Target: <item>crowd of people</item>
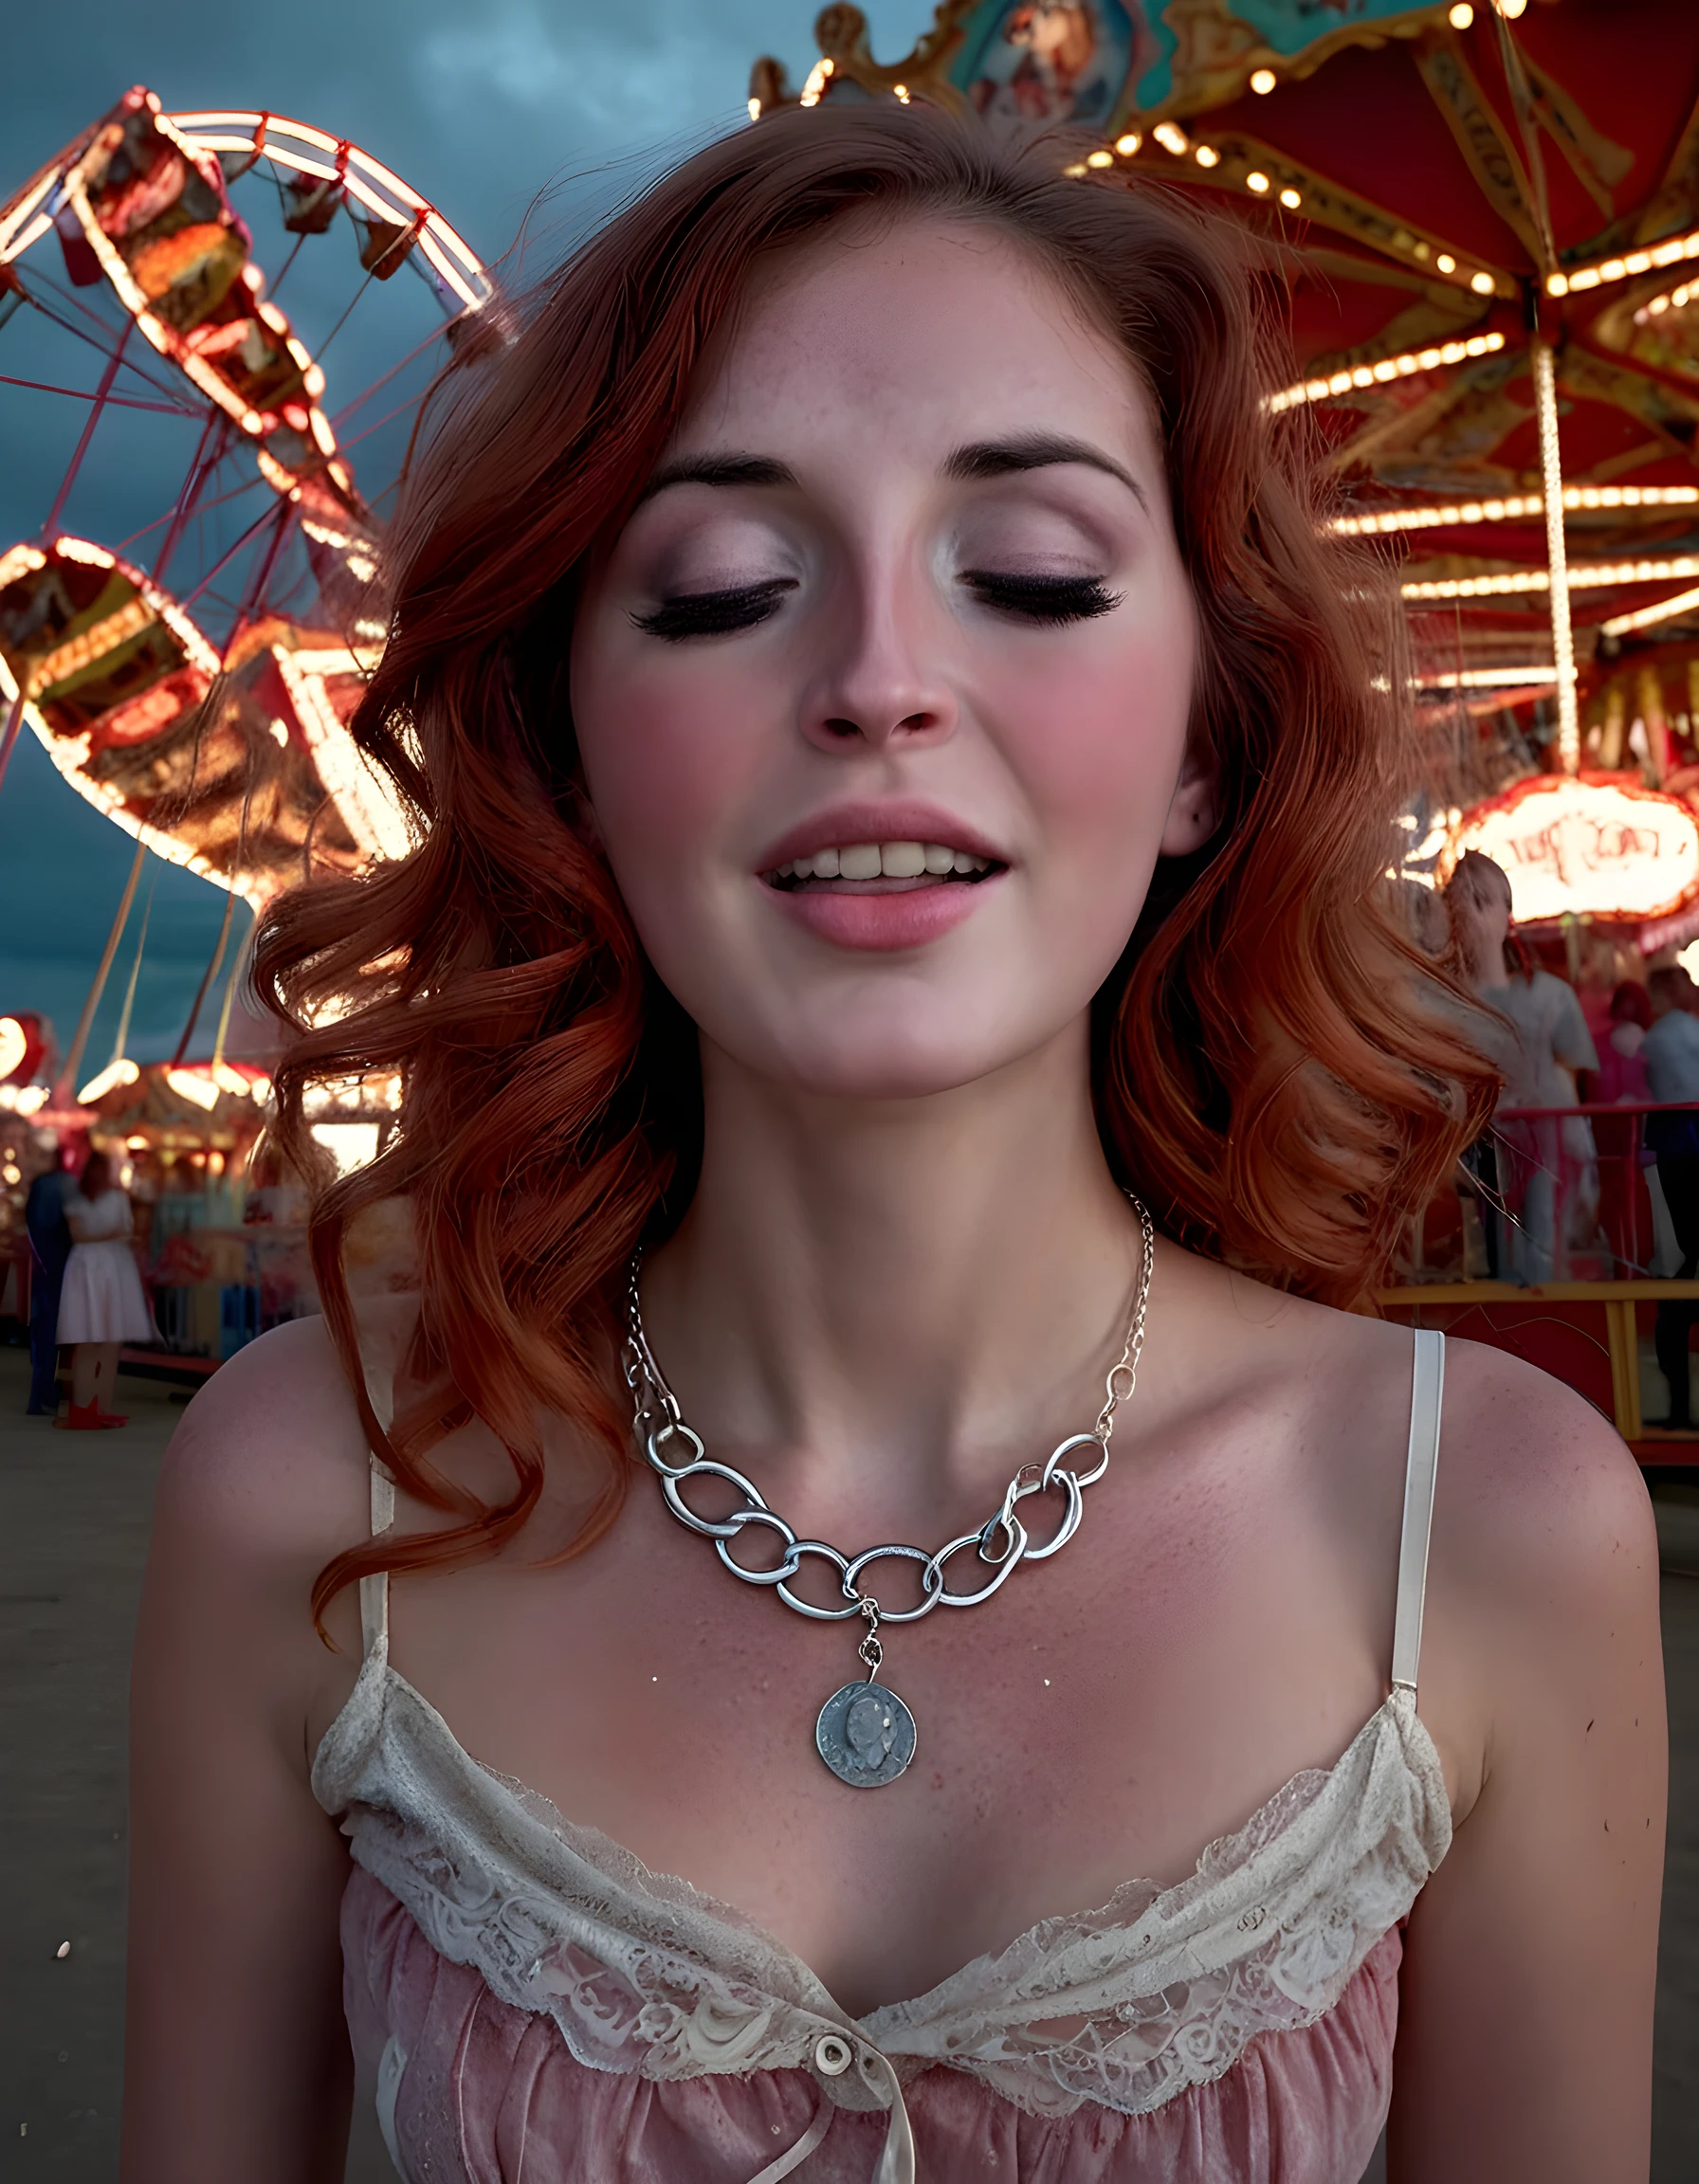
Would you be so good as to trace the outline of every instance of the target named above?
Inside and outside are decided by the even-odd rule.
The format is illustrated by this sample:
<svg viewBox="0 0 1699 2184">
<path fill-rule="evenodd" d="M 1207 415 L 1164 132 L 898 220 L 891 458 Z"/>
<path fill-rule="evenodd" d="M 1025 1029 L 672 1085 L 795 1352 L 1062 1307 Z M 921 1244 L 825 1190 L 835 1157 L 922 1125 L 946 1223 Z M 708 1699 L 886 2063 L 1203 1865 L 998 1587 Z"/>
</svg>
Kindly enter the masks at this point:
<svg viewBox="0 0 1699 2184">
<path fill-rule="evenodd" d="M 1620 1274 L 1650 1273 L 1655 1257 L 1650 1182 L 1653 1175 L 1669 1219 L 1675 1258 L 1659 1270 L 1685 1282 L 1699 1270 L 1699 987 L 1681 964 L 1653 965 L 1644 978 L 1618 981 L 1608 1003 L 1608 1029 L 1597 1043 L 1573 985 L 1540 966 L 1512 923 L 1510 883 L 1493 860 L 1471 851 L 1459 861 L 1444 892 L 1447 930 L 1461 974 L 1503 1028 L 1492 1047 L 1505 1083 L 1493 1124 L 1465 1156 L 1481 1215 L 1488 1275 L 1531 1284 L 1566 1269 L 1566 1249 L 1601 1240 Z M 1658 1305 L 1655 1350 L 1670 1391 L 1667 1429 L 1690 1427 L 1689 1335 L 1699 1311 L 1683 1300 Z M 1596 1112 L 1601 1106 L 1621 1106 L 1621 1118 Z"/>
</svg>

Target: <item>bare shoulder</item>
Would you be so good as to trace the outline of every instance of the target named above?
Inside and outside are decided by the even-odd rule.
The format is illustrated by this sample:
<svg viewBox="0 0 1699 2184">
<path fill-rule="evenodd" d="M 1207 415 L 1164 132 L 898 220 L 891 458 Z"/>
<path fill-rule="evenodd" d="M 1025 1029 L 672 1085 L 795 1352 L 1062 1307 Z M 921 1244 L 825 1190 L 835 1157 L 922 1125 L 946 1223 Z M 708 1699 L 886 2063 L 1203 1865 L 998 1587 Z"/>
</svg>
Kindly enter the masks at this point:
<svg viewBox="0 0 1699 2184">
<path fill-rule="evenodd" d="M 1635 1460 L 1611 1425 L 1571 1389 L 1512 1356 L 1465 1340 L 1448 1342 L 1444 1410 L 1421 1661 L 1421 1705 L 1448 1763 L 1456 1821 L 1466 1821 L 1490 1781 L 1502 1806 L 1515 1801 L 1517 1781 L 1532 1806 L 1562 1785 L 1584 1747 L 1585 1765 L 1614 1772 L 1618 1789 L 1661 1766 L 1662 1683 L 1657 1541 L 1650 1498 Z"/>
<path fill-rule="evenodd" d="M 1610 1423 L 1574 1390 L 1505 1351 L 1453 1337 L 1447 1341 L 1441 1444 L 1429 1588 L 1445 1598 L 1439 1612 L 1492 1621 L 1501 1642 L 1517 1624 L 1532 1647 L 1580 1637 L 1596 1613 L 1609 1627 L 1617 1607 L 1655 1608 L 1656 1543 L 1651 1503 L 1636 1464 Z M 1283 1413 L 1298 1427 L 1345 1524 L 1398 1522 L 1412 1383 L 1412 1333 L 1404 1324 L 1351 1314 L 1285 1294 L 1200 1260 L 1187 1259 L 1178 1283 L 1205 1312 L 1224 1392 Z"/>
<path fill-rule="evenodd" d="M 1383 1472 L 1390 1489 L 1401 1476 L 1411 1384 L 1412 1343 L 1409 1328 L 1303 1298 L 1192 1253 L 1170 1247 L 1165 1273 L 1182 1321 L 1189 1320 L 1183 1401 L 1193 1396 L 1252 1407 L 1271 1422 L 1283 1418 L 1329 1474 L 1341 1464 L 1355 1474 L 1371 1465 Z"/>
<path fill-rule="evenodd" d="M 1554 1615 L 1570 1614 L 1587 1602 L 1655 1592 L 1657 1552 L 1652 1506 L 1637 1464 L 1613 1427 L 1589 1402 L 1554 1377 L 1502 1351 L 1466 1340 L 1448 1341 L 1441 1465 L 1443 1494 L 1436 1518 L 1447 1563 L 1506 1598 Z"/>
<path fill-rule="evenodd" d="M 194 1512 L 198 1524 L 218 1530 L 228 1546 L 305 1544 L 330 1528 L 346 1536 L 349 1517 L 363 1529 L 367 1458 L 364 1436 L 352 1392 L 322 1320 L 314 1316 L 280 1326 L 240 1351 L 215 1374 L 191 1403 L 167 1453 L 161 1483 L 161 1515 Z"/>
<path fill-rule="evenodd" d="M 1656 1542 L 1649 1497 L 1633 1458 L 1607 1421 L 1570 1389 L 1512 1356 L 1462 1339 L 1450 1342 L 1421 1665 L 1419 1709 L 1444 1761 L 1455 1828 L 1451 1847 L 1418 1900 L 1407 1935 L 1390 2150 L 1395 2174 L 1479 2184 L 1511 2175 L 1616 2184 L 1647 2175 L 1653 2006 L 1666 1777 Z"/>
<path fill-rule="evenodd" d="M 1568 1386 L 1504 1350 L 1452 1337 L 1447 1340 L 1437 1524 L 1445 1524 L 1491 1574 L 1498 1592 L 1513 1574 L 1566 1575 L 1647 1553 L 1655 1572 L 1655 1541 L 1650 1504 L 1637 1465 L 1609 1421 Z M 1373 1442 L 1401 1480 L 1413 1362 L 1412 1330 L 1402 1323 L 1356 1315 L 1287 1295 L 1215 1266 L 1208 1269 L 1215 1310 L 1233 1315 L 1236 1366 L 1267 1389 L 1307 1390 L 1306 1408 L 1343 1419 L 1354 1461 L 1361 1461 Z"/>
<path fill-rule="evenodd" d="M 316 1688 L 329 1657 L 314 1632 L 308 1602 L 317 1574 L 335 1556 L 363 1539 L 370 1528 L 369 1459 L 360 1420 L 349 1385 L 321 1319 L 312 1318 L 282 1325 L 245 1348 L 221 1368 L 191 1404 L 166 1454 L 155 1503 L 150 1582 L 155 1577 L 174 1594 L 187 1630 L 239 1632 L 253 1654 L 280 1648 L 301 1691 Z M 357 1625 L 349 1594 L 333 1601 L 326 1622 L 340 1652 L 357 1654 Z"/>
</svg>

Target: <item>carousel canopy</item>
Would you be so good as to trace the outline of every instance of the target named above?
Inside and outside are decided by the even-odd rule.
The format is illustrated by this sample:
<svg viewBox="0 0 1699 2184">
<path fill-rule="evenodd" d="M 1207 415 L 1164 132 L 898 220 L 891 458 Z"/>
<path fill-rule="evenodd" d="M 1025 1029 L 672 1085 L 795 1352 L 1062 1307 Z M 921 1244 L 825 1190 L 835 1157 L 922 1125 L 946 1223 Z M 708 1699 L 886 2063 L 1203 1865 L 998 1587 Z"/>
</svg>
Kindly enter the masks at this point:
<svg viewBox="0 0 1699 2184">
<path fill-rule="evenodd" d="M 923 98 L 998 122 L 1068 121 L 1087 132 L 1076 166 L 1184 183 L 1250 227 L 1288 300 L 1297 367 L 1274 402 L 1315 410 L 1353 495 L 1353 525 L 1398 539 L 1424 676 L 1432 689 L 1506 696 L 1565 692 L 1570 624 L 1582 677 L 1608 668 L 1623 639 L 1699 640 L 1699 14 L 1691 0 L 1478 0 L 1413 7 L 1387 0 L 947 0 L 911 54 L 888 65 L 874 62 L 859 9 L 832 5 L 817 20 L 822 57 L 797 93 L 771 61 L 755 65 L 751 112 L 792 99 Z M 1573 719 L 1565 757 L 1580 762 Z"/>
</svg>

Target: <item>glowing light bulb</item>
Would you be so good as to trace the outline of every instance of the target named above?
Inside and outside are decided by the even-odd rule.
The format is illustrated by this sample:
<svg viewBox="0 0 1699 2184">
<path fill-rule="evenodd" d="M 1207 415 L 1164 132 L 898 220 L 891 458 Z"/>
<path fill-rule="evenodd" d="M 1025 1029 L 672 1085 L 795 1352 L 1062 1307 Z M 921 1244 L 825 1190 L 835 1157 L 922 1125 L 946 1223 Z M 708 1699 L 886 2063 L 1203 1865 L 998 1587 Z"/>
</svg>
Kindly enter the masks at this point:
<svg viewBox="0 0 1699 2184">
<path fill-rule="evenodd" d="M 1474 10 L 1469 0 L 1458 0 L 1458 4 L 1452 7 L 1449 12 L 1449 20 L 1452 27 L 1461 30 L 1469 28 L 1472 24 Z"/>
<path fill-rule="evenodd" d="M 1102 170 L 1112 165 L 1112 154 L 1102 149 L 1094 151 L 1087 155 L 1087 164 L 1089 168 Z"/>
<path fill-rule="evenodd" d="M 1116 139 L 1115 150 L 1124 156 L 1131 157 L 1140 150 L 1142 139 L 1138 132 L 1128 132 Z"/>
<path fill-rule="evenodd" d="M 1478 271 L 1471 276 L 1470 285 L 1474 292 L 1483 295 L 1490 295 L 1493 291 L 1494 283 L 1491 276 L 1484 271 Z"/>
<path fill-rule="evenodd" d="M 1298 209 L 1302 203 L 1301 193 L 1296 189 L 1287 188 L 1280 191 L 1280 203 L 1288 209 Z"/>
<path fill-rule="evenodd" d="M 1525 10 L 1527 0 L 1494 0 L 1494 4 L 1501 16 L 1507 21 L 1514 21 L 1520 18 Z"/>
<path fill-rule="evenodd" d="M 1261 67 L 1252 72 L 1249 80 L 1251 88 L 1255 94 L 1267 96 L 1276 88 L 1277 79 L 1273 71 L 1266 67 Z"/>
<path fill-rule="evenodd" d="M 1450 274 L 1455 270 L 1456 262 L 1451 254 L 1442 252 L 1435 259 L 1436 267 L 1441 273 Z"/>
<path fill-rule="evenodd" d="M 1189 140 L 1184 130 L 1172 121 L 1165 121 L 1159 124 L 1153 132 L 1156 140 L 1175 156 L 1183 156 L 1189 149 Z"/>
<path fill-rule="evenodd" d="M 1206 169 L 1213 168 L 1219 163 L 1220 155 L 1214 147 L 1206 144 L 1200 144 L 1196 147 L 1194 155 L 1197 163 Z"/>
<path fill-rule="evenodd" d="M 1266 193 L 1270 188 L 1270 178 L 1259 171 L 1252 171 L 1246 175 L 1247 188 L 1257 193 Z"/>
</svg>

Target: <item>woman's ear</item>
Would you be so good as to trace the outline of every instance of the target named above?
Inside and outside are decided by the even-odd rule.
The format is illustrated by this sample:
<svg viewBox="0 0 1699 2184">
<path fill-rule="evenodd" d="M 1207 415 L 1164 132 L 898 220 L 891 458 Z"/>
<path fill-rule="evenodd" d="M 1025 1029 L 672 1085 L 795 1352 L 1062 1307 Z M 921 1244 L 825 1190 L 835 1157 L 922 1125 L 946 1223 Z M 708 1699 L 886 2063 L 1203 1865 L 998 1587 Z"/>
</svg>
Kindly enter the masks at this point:
<svg viewBox="0 0 1699 2184">
<path fill-rule="evenodd" d="M 1172 797 L 1160 846 L 1161 856 L 1186 856 L 1201 848 L 1215 833 L 1218 820 L 1217 766 L 1215 755 L 1201 737 L 1189 738 L 1186 756 Z"/>
</svg>

